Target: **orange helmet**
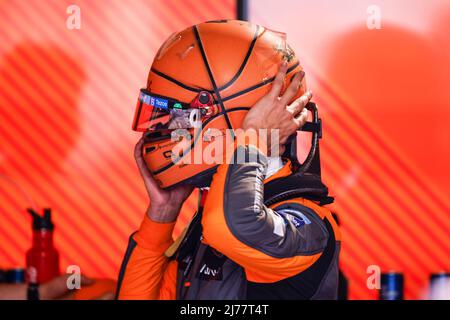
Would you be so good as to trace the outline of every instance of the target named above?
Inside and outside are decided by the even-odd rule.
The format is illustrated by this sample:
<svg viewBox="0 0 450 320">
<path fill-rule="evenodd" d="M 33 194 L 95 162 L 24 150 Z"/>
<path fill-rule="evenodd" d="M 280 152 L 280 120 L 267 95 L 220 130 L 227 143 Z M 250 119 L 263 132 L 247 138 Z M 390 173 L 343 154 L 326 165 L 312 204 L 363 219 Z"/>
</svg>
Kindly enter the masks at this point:
<svg viewBox="0 0 450 320">
<path fill-rule="evenodd" d="M 287 45 L 285 34 L 243 21 L 231 20 L 219 20 L 198 24 L 170 36 L 162 45 L 155 57 L 148 76 L 147 87 L 141 90 L 133 123 L 133 130 L 145 132 L 144 158 L 151 172 L 164 189 L 182 183 L 186 183 L 201 187 L 208 186 L 218 163 L 191 161 L 187 163 L 183 159 L 195 157 L 196 151 L 205 149 L 217 137 L 208 135 L 212 128 L 226 135 L 231 129 L 241 128 L 244 117 L 250 108 L 269 91 L 280 64 L 284 60 L 288 62 L 288 69 L 285 84 L 289 83 L 293 76 L 302 69 L 292 49 Z M 184 139 L 183 153 L 174 154 L 174 146 Z M 303 94 L 307 87 L 303 80 L 303 84 L 295 99 Z M 178 135 L 179 129 L 183 129 L 187 134 Z"/>
</svg>

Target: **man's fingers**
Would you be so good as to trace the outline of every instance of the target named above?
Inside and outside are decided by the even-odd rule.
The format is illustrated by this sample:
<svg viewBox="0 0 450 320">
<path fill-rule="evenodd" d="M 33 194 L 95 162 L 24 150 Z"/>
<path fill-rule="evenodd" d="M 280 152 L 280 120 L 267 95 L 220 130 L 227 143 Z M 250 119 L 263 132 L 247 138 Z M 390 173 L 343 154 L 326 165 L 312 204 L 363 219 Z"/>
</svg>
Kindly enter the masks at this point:
<svg viewBox="0 0 450 320">
<path fill-rule="evenodd" d="M 136 160 L 141 159 L 143 159 L 142 150 L 142 148 L 144 143 L 144 139 L 142 136 L 139 141 L 136 144 L 134 150 L 134 156 Z"/>
<path fill-rule="evenodd" d="M 114 300 L 115 296 L 116 295 L 112 292 L 107 292 L 105 293 L 100 296 L 95 298 L 95 300 Z"/>
<path fill-rule="evenodd" d="M 69 291 L 67 284 L 67 280 L 70 275 L 66 274 L 57 277 L 45 283 L 40 286 L 39 291 L 41 299 L 45 300 L 52 299 L 56 299 L 61 297 L 68 293 Z"/>
<path fill-rule="evenodd" d="M 147 166 L 143 156 L 142 150 L 144 143 L 144 138 L 142 137 L 137 143 L 134 150 L 134 156 L 140 173 L 148 190 L 150 189 L 148 188 L 157 188 L 158 186 L 157 182 L 156 182 Z"/>
<path fill-rule="evenodd" d="M 284 61 L 283 62 L 280 66 L 279 70 L 273 82 L 272 87 L 269 94 L 274 99 L 278 97 L 280 93 L 283 86 L 286 73 L 288 68 L 287 67 L 287 63 L 288 62 Z"/>
<path fill-rule="evenodd" d="M 144 138 L 142 137 L 137 143 L 135 146 L 134 152 L 134 156 L 139 169 L 142 172 L 146 165 L 144 160 L 142 150 L 144 143 Z"/>
<path fill-rule="evenodd" d="M 69 289 L 69 287 L 67 281 L 71 274 L 67 274 L 63 276 L 65 280 L 65 286 L 61 282 L 60 285 L 61 287 L 59 292 L 57 291 L 53 291 L 54 297 L 51 299 L 66 300 L 72 300 L 76 290 L 74 289 Z M 80 278 L 80 282 L 81 288 L 92 285 L 92 284 L 96 281 L 83 275 L 81 275 Z"/>
<path fill-rule="evenodd" d="M 142 150 L 144 143 L 144 138 L 141 138 L 137 143 L 134 150 L 134 156 L 139 170 L 141 174 L 144 178 L 151 178 L 151 174 L 148 169 L 143 156 Z"/>
<path fill-rule="evenodd" d="M 95 282 L 94 280 L 83 275 L 81 275 L 80 280 L 81 285 L 83 286 L 87 286 L 91 285 Z"/>
<path fill-rule="evenodd" d="M 309 89 L 307 92 L 297 99 L 290 105 L 286 108 L 295 116 L 301 112 L 311 99 L 312 97 L 312 93 Z"/>
<path fill-rule="evenodd" d="M 291 82 L 287 89 L 281 98 L 280 103 L 284 105 L 287 105 L 296 95 L 300 87 L 300 86 L 305 74 L 302 70 L 293 77 Z"/>
<path fill-rule="evenodd" d="M 294 116 L 294 122 L 296 123 L 297 127 L 297 128 L 301 128 L 306 122 L 308 117 L 308 111 L 307 109 L 303 109 L 295 118 Z"/>
</svg>

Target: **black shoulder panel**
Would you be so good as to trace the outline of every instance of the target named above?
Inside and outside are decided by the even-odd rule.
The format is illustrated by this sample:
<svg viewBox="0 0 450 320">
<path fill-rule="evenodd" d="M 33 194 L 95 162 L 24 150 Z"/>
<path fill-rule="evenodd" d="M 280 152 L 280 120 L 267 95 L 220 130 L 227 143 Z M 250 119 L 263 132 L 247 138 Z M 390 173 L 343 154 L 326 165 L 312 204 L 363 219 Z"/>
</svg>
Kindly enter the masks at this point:
<svg viewBox="0 0 450 320">
<path fill-rule="evenodd" d="M 129 238 L 129 240 L 126 252 L 120 268 L 117 285 L 115 296 L 116 301 L 117 300 L 119 296 L 120 291 L 122 282 L 124 277 L 126 268 L 129 260 L 133 251 L 137 244 L 134 239 L 133 237 L 135 233 L 133 233 Z"/>
<path fill-rule="evenodd" d="M 265 204 L 269 206 L 275 203 L 298 197 L 304 198 L 315 201 L 319 201 L 321 205 L 329 204 L 334 202 L 334 198 L 328 195 L 328 188 L 323 183 L 318 175 L 307 173 L 295 173 L 289 176 L 273 180 L 264 185 L 264 194 Z"/>
</svg>

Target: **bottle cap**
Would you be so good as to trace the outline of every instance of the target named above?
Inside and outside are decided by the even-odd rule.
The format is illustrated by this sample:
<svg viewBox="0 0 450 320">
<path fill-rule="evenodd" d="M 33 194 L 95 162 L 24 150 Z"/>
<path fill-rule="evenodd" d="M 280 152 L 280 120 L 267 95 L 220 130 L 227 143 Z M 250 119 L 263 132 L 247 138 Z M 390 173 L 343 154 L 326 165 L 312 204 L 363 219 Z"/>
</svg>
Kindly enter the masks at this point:
<svg viewBox="0 0 450 320">
<path fill-rule="evenodd" d="M 49 208 L 44 208 L 44 215 L 42 216 L 40 215 L 32 209 L 28 207 L 27 211 L 31 214 L 33 219 L 32 224 L 33 230 L 53 230 L 54 228 L 54 224 L 52 223 L 51 216 L 51 209 Z"/>
</svg>

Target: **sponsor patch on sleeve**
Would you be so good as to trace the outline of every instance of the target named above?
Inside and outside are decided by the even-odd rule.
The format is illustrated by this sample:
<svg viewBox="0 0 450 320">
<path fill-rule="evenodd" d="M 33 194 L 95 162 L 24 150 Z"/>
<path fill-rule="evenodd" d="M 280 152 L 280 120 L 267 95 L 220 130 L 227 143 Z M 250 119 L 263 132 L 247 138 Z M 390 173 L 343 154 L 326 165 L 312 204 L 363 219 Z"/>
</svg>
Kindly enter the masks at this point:
<svg viewBox="0 0 450 320">
<path fill-rule="evenodd" d="M 278 213 L 284 218 L 286 222 L 289 221 L 297 228 L 299 228 L 305 225 L 311 224 L 311 222 L 304 214 L 297 210 L 294 210 L 286 208 L 286 209 L 277 210 L 277 214 Z"/>
</svg>

